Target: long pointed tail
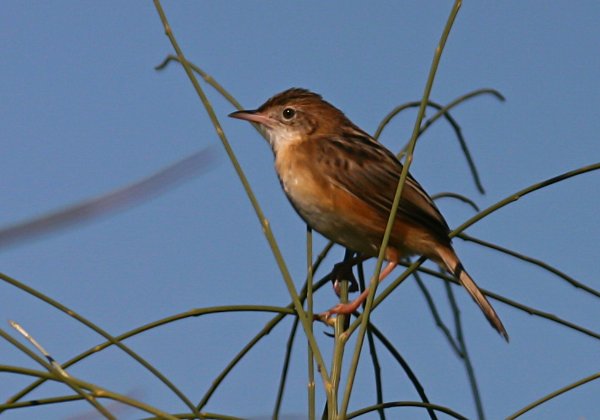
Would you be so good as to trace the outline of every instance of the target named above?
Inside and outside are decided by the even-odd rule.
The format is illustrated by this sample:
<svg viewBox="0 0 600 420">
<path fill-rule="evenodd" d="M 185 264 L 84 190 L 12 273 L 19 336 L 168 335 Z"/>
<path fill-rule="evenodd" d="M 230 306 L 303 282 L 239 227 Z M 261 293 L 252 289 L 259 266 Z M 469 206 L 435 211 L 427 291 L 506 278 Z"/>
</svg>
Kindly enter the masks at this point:
<svg viewBox="0 0 600 420">
<path fill-rule="evenodd" d="M 466 271 L 457 256 L 451 248 L 445 248 L 438 250 L 438 254 L 445 266 L 447 270 L 453 274 L 465 288 L 480 308 L 492 326 L 508 341 L 509 337 L 507 332 L 502 323 L 499 317 L 487 299 L 480 290 L 478 286 Z"/>
</svg>

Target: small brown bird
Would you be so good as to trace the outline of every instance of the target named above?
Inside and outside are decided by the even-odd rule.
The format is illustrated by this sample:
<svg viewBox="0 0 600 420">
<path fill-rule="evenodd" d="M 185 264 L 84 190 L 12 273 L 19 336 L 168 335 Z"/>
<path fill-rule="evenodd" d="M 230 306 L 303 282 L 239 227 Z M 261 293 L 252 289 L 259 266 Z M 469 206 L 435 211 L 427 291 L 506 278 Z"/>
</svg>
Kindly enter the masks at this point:
<svg viewBox="0 0 600 420">
<path fill-rule="evenodd" d="M 230 116 L 258 124 L 268 140 L 275 156 L 275 168 L 285 193 L 297 212 L 309 226 L 329 239 L 354 251 L 373 257 L 378 255 L 396 190 L 403 167 L 394 154 L 354 124 L 338 109 L 316 94 L 304 89 L 292 88 L 276 95 L 255 110 L 233 112 Z M 380 274 L 380 282 L 390 273 L 402 258 L 411 255 L 424 255 L 454 275 L 467 290 L 495 329 L 508 340 L 508 335 L 496 312 L 463 267 L 452 247 L 447 223 L 430 197 L 410 174 L 406 179 L 390 239 L 384 255 L 389 263 Z M 351 303 L 337 305 L 327 313 L 349 313 L 357 309 L 367 296 L 367 290 Z"/>
</svg>

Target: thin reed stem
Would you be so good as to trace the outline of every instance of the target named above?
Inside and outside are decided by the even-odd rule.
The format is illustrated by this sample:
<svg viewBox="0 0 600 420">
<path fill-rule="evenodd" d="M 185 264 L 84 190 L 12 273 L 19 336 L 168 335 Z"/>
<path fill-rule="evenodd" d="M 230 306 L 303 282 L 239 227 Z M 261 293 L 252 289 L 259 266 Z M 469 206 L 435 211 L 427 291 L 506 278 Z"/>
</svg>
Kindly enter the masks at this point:
<svg viewBox="0 0 600 420">
<path fill-rule="evenodd" d="M 360 319 L 360 328 L 356 338 L 356 342 L 350 365 L 343 399 L 340 412 L 341 416 L 345 417 L 347 412 L 364 339 L 368 324 L 370 313 L 373 307 L 374 299 L 385 254 L 398 208 L 405 181 L 408 175 L 417 139 L 430 95 L 437 70 L 446 41 L 462 3 L 461 0 L 456 0 L 452 9 L 435 53 L 421 103 L 412 134 L 403 168 L 395 195 L 382 242 L 376 265 L 375 272 L 370 282 L 370 288 L 365 307 Z"/>
<path fill-rule="evenodd" d="M 549 401 L 554 398 L 562 394 L 578 387 L 587 383 L 595 380 L 600 378 L 600 372 L 598 372 L 575 382 L 559 389 L 528 405 L 522 409 L 506 417 L 506 420 L 513 420 L 517 418 L 538 406 Z"/>
<path fill-rule="evenodd" d="M 227 139 L 215 113 L 208 99 L 201 88 L 176 39 L 159 0 L 154 0 L 154 4 L 165 30 L 165 34 L 169 39 L 186 73 L 209 116 L 219 138 L 241 182 L 260 222 L 270 247 L 284 280 L 303 328 L 316 360 L 326 390 L 331 386 L 325 363 L 312 331 L 312 319 L 308 319 L 301 303 L 293 281 L 271 229 L 269 221 L 265 216 L 233 151 Z"/>
</svg>

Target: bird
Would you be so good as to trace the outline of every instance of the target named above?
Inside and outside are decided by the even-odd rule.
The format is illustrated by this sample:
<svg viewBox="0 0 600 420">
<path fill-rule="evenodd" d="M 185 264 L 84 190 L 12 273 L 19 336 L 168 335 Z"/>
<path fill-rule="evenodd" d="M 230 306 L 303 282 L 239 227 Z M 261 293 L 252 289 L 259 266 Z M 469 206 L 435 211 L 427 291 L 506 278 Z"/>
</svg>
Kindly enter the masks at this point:
<svg viewBox="0 0 600 420">
<path fill-rule="evenodd" d="M 321 95 L 302 88 L 291 88 L 273 96 L 257 109 L 235 111 L 228 116 L 256 124 L 267 140 L 274 155 L 274 165 L 281 185 L 292 206 L 308 226 L 330 240 L 367 257 L 378 256 L 403 166 L 395 154 L 351 121 L 342 111 L 323 99 Z M 380 274 L 379 282 L 388 276 L 403 258 L 418 255 L 428 258 L 453 275 L 472 297 L 492 326 L 508 341 L 508 334 L 497 313 L 464 267 L 452 246 L 449 226 L 434 202 L 410 172 L 405 181 L 390 237 L 384 255 L 387 264 Z M 326 315 L 353 313 L 367 297 L 368 289 L 352 302 L 332 307 Z"/>
</svg>

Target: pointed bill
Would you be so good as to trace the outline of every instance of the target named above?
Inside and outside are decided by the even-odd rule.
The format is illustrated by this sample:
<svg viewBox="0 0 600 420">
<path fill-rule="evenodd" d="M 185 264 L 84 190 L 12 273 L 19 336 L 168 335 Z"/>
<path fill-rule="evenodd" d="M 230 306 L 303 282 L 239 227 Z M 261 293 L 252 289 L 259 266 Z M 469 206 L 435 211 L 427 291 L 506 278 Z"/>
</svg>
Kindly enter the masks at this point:
<svg viewBox="0 0 600 420">
<path fill-rule="evenodd" d="M 243 110 L 241 111 L 237 111 L 230 114 L 229 113 L 229 117 L 245 120 L 250 122 L 259 124 L 268 127 L 273 127 L 273 121 L 266 115 L 262 114 L 255 110 Z"/>
</svg>

